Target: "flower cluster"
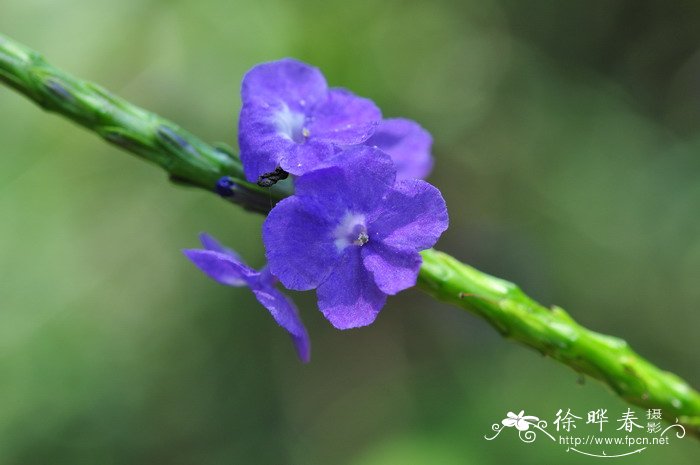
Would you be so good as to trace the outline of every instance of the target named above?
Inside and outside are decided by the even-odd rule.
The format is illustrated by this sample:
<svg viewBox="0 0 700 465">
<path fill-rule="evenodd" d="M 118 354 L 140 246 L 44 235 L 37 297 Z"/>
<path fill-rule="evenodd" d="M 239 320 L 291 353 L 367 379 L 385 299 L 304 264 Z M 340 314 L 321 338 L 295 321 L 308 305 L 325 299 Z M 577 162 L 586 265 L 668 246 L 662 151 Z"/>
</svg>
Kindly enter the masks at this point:
<svg viewBox="0 0 700 465">
<path fill-rule="evenodd" d="M 421 262 L 420 251 L 432 247 L 449 224 L 444 200 L 437 189 L 421 179 L 428 175 L 432 167 L 431 136 L 416 123 L 405 119 L 384 119 L 375 104 L 344 89 L 329 88 L 319 69 L 291 59 L 257 65 L 245 75 L 242 86 L 242 107 L 239 125 L 240 156 L 248 180 L 267 185 L 290 174 L 294 176 L 295 194 L 277 203 L 263 224 L 263 237 L 268 265 L 259 272 L 246 266 L 235 253 L 221 246 L 209 236 L 201 236 L 205 250 L 185 250 L 186 256 L 208 275 L 220 283 L 233 286 L 247 285 L 280 325 L 290 333 L 302 361 L 308 361 L 310 347 L 307 334 L 291 301 L 274 287 L 277 281 L 290 290 L 316 290 L 319 309 L 335 328 L 346 329 L 372 324 L 388 297 L 415 285 Z"/>
</svg>

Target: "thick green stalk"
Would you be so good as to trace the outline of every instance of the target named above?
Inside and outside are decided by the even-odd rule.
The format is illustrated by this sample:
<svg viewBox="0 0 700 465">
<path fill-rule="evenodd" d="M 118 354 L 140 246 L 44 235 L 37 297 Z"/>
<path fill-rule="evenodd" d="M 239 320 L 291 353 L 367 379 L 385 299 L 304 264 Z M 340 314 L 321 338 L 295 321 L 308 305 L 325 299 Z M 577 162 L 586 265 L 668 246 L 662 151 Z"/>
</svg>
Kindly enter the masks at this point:
<svg viewBox="0 0 700 465">
<path fill-rule="evenodd" d="M 249 209 L 264 212 L 269 211 L 271 200 L 278 200 L 289 194 L 282 185 L 268 189 L 246 182 L 240 160 L 233 155 L 231 149 L 223 146 L 216 147 L 208 144 L 170 121 L 136 106 L 114 95 L 96 84 L 78 79 L 48 64 L 40 54 L 0 34 L 0 80 L 29 98 L 46 110 L 58 113 L 95 132 L 108 142 L 162 167 L 175 182 L 193 185 L 215 191 L 218 180 L 227 175 L 236 187 L 226 195 L 233 201 Z"/>
<path fill-rule="evenodd" d="M 486 274 L 460 262 L 447 254 L 432 249 L 422 252 L 423 264 L 419 277 L 420 287 L 439 300 L 459 306 L 483 318 L 504 336 L 528 346 L 567 365 L 580 373 L 594 377 L 611 387 L 620 397 L 633 404 L 647 408 L 661 409 L 666 419 L 672 422 L 677 418 L 696 435 L 700 437 L 700 394 L 682 379 L 672 373 L 661 370 L 632 350 L 625 340 L 591 331 L 578 324 L 568 313 L 559 307 L 547 308 L 530 298 L 515 284 Z"/>
<path fill-rule="evenodd" d="M 700 394 L 677 376 L 661 370 L 634 352 L 625 341 L 593 332 L 581 326 L 559 307 L 547 308 L 532 300 L 513 284 L 487 275 L 443 253 L 428 249 L 422 253 L 424 262 L 419 277 L 419 286 L 437 299 L 459 306 L 485 319 L 503 335 L 530 347 L 569 366 L 578 372 L 589 375 L 607 384 L 620 396 L 631 403 L 647 408 L 659 408 L 672 423 L 676 418 L 692 432 L 700 437 Z M 213 191 L 220 177 L 227 176 L 241 189 L 235 193 L 233 200 L 248 208 L 262 212 L 260 200 L 269 205 L 269 191 L 245 182 L 240 163 L 230 150 L 217 149 L 161 117 L 132 105 L 94 84 L 77 79 L 49 65 L 39 54 L 0 35 L 0 80 L 50 111 L 56 112 L 101 135 L 105 140 L 164 168 L 173 179 Z M 279 199 L 290 193 L 275 187 L 272 197 Z"/>
</svg>

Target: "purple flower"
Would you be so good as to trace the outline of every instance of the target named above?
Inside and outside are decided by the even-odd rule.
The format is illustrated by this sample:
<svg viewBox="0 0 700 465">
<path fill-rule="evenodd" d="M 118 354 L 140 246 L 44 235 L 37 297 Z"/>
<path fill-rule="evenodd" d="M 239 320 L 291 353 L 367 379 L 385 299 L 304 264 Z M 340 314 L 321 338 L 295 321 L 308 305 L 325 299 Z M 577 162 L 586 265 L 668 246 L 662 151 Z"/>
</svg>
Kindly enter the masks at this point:
<svg viewBox="0 0 700 465">
<path fill-rule="evenodd" d="M 375 147 L 385 152 L 390 156 L 396 166 L 398 179 L 425 179 L 429 174 L 433 165 L 431 154 L 432 136 L 416 122 L 400 118 L 383 120 L 373 135 L 364 144 Z"/>
<path fill-rule="evenodd" d="M 288 289 L 305 290 L 317 288 L 319 309 L 336 328 L 345 329 L 367 325 L 373 322 L 388 296 L 415 285 L 422 260 L 418 252 L 433 246 L 448 225 L 448 217 L 445 203 L 438 189 L 422 180 L 396 180 L 396 170 L 389 156 L 377 149 L 359 145 L 337 155 L 344 160 L 343 166 L 331 166 L 303 175 L 296 180 L 296 194 L 280 202 L 270 213 L 263 226 L 263 238 L 270 269 Z"/>
<path fill-rule="evenodd" d="M 295 306 L 291 300 L 274 287 L 278 280 L 269 271 L 267 267 L 257 271 L 247 266 L 235 252 L 224 247 L 212 237 L 206 234 L 200 234 L 200 240 L 206 250 L 196 249 L 183 250 L 184 254 L 199 268 L 211 278 L 222 284 L 235 287 L 248 286 L 254 294 L 258 301 L 267 309 L 278 324 L 290 334 L 300 360 L 305 363 L 310 360 L 310 343 L 308 335 Z"/>
<path fill-rule="evenodd" d="M 367 99 L 361 98 L 344 89 L 329 89 L 321 72 L 316 68 L 292 59 L 285 59 L 255 66 L 244 77 L 241 90 L 242 106 L 239 123 L 239 143 L 245 174 L 249 181 L 256 182 L 279 167 L 293 175 L 301 175 L 322 165 L 326 159 L 334 155 L 339 147 L 360 144 L 370 137 L 381 120 L 381 112 L 374 103 Z"/>
</svg>

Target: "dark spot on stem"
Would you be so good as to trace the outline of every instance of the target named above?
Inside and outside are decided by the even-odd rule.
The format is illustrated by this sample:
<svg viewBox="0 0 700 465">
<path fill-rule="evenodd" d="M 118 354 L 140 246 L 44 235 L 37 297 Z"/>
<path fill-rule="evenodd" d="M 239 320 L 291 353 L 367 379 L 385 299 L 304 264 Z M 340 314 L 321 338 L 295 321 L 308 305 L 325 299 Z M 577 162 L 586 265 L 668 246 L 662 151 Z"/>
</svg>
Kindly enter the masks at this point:
<svg viewBox="0 0 700 465">
<path fill-rule="evenodd" d="M 60 99 L 65 101 L 72 102 L 74 99 L 73 95 L 67 90 L 65 86 L 55 79 L 51 78 L 45 81 L 45 86 L 48 91 L 52 94 Z"/>
<path fill-rule="evenodd" d="M 123 133 L 116 131 L 106 131 L 103 135 L 105 139 L 109 142 L 118 146 L 126 150 L 131 150 L 137 146 L 132 140 L 126 137 Z"/>
<path fill-rule="evenodd" d="M 177 147 L 184 150 L 192 155 L 199 156 L 198 152 L 194 148 L 188 141 L 172 129 L 166 126 L 162 125 L 157 128 L 157 136 L 164 142 L 168 145 Z"/>
<path fill-rule="evenodd" d="M 234 194 L 234 190 L 236 185 L 232 179 L 228 176 L 224 176 L 218 180 L 214 190 L 221 196 L 224 197 L 232 197 Z"/>
<path fill-rule="evenodd" d="M 270 212 L 274 205 L 269 197 L 263 193 L 252 190 L 243 184 L 237 182 L 229 176 L 224 176 L 217 181 L 214 190 L 223 198 L 227 199 L 232 202 L 237 204 L 250 211 L 266 214 Z"/>
</svg>

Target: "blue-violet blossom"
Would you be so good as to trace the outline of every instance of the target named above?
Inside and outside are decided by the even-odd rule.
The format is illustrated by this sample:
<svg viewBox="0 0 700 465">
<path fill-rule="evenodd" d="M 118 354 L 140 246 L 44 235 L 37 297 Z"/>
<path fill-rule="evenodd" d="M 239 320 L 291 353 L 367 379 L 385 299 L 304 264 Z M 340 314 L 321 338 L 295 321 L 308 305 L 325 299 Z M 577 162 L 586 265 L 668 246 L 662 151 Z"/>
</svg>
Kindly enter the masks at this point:
<svg viewBox="0 0 700 465">
<path fill-rule="evenodd" d="M 306 330 L 292 301 L 276 288 L 277 279 L 272 275 L 267 267 L 257 271 L 247 266 L 239 256 L 231 250 L 224 247 L 212 237 L 203 233 L 200 237 L 204 249 L 190 249 L 182 251 L 188 258 L 209 277 L 222 284 L 235 287 L 248 286 L 258 300 L 270 313 L 277 323 L 289 333 L 301 361 L 305 363 L 310 360 L 310 341 Z"/>
<path fill-rule="evenodd" d="M 344 89 L 329 89 L 322 73 L 316 68 L 290 58 L 255 66 L 244 77 L 241 90 L 242 106 L 239 123 L 239 135 L 240 155 L 248 181 L 255 182 L 280 168 L 294 175 L 300 175 L 319 167 L 341 147 L 364 143 L 371 135 L 382 119 L 380 109 L 370 100 L 359 97 Z"/>
<path fill-rule="evenodd" d="M 345 329 L 367 325 L 374 321 L 388 296 L 415 285 L 422 260 L 418 252 L 433 246 L 448 225 L 446 205 L 439 191 L 427 182 L 414 179 L 396 180 L 396 169 L 390 157 L 380 150 L 369 146 L 356 146 L 348 149 L 336 156 L 344 161 L 342 165 L 319 169 L 297 178 L 295 195 L 279 202 L 268 216 L 263 226 L 263 237 L 270 270 L 287 288 L 297 290 L 317 289 L 319 309 L 336 328 Z"/>
<path fill-rule="evenodd" d="M 433 165 L 433 160 L 430 152 L 432 144 L 432 136 L 416 122 L 402 118 L 384 119 L 374 133 L 364 144 L 375 147 L 390 155 L 396 167 L 398 179 L 425 179 L 429 174 Z"/>
</svg>

